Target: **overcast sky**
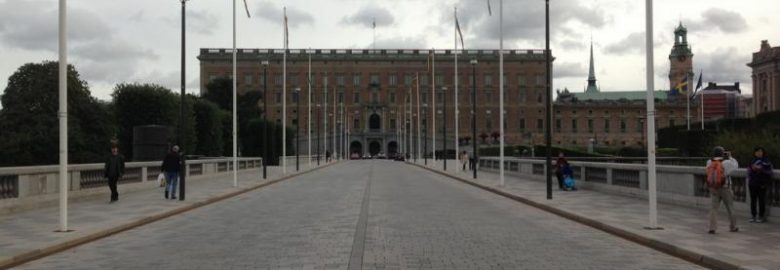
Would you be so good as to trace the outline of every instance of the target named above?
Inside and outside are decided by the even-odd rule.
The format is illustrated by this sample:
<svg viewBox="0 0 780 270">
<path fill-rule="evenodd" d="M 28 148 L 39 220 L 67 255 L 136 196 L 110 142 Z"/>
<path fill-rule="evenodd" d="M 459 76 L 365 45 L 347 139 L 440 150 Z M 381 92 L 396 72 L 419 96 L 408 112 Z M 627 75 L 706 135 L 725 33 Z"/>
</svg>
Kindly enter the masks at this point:
<svg viewBox="0 0 780 270">
<path fill-rule="evenodd" d="M 284 0 L 277 1 L 247 0 L 252 17 L 247 18 L 240 0 L 238 4 L 238 48 L 278 48 L 283 46 L 282 7 L 287 7 L 290 24 L 290 48 L 370 48 L 372 44 L 371 20 L 376 17 L 377 48 L 453 48 L 453 7 L 457 6 L 467 49 L 498 49 L 498 0 L 492 0 L 493 17 L 489 16 L 485 0 Z M 69 46 L 70 60 L 89 83 L 94 96 L 107 101 L 115 84 L 125 82 L 153 82 L 178 90 L 180 69 L 180 0 L 70 0 L 69 5 Z M 751 93 L 750 70 L 746 65 L 762 39 L 769 39 L 771 44 L 780 45 L 780 19 L 775 15 L 780 6 L 776 0 L 655 0 L 655 23 L 656 85 L 658 89 L 668 89 L 669 54 L 673 41 L 673 30 L 680 20 L 689 28 L 689 41 L 693 46 L 695 71 L 704 70 L 704 80 L 725 83 L 742 82 L 744 92 Z M 582 91 L 586 84 L 589 41 L 592 34 L 595 46 L 596 75 L 603 91 L 644 90 L 644 0 L 551 0 L 552 50 L 556 58 L 554 87 Z M 0 0 L 0 89 L 5 89 L 8 77 L 23 63 L 57 59 L 57 0 Z M 232 46 L 232 0 L 190 0 L 187 5 L 187 70 L 188 92 L 198 93 L 199 64 L 196 58 L 199 48 L 214 47 L 227 48 Z M 504 6 L 505 49 L 540 49 L 544 47 L 544 0 L 506 0 Z"/>
</svg>

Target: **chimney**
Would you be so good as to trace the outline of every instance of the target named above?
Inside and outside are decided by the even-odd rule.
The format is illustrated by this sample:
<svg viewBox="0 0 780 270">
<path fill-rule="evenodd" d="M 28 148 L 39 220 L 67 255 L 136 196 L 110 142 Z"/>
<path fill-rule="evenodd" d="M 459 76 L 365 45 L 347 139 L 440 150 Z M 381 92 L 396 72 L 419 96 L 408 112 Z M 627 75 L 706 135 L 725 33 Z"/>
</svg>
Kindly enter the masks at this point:
<svg viewBox="0 0 780 270">
<path fill-rule="evenodd" d="M 768 42 L 768 40 L 762 40 L 761 43 L 761 50 L 768 49 L 772 48 L 771 47 Z"/>
</svg>

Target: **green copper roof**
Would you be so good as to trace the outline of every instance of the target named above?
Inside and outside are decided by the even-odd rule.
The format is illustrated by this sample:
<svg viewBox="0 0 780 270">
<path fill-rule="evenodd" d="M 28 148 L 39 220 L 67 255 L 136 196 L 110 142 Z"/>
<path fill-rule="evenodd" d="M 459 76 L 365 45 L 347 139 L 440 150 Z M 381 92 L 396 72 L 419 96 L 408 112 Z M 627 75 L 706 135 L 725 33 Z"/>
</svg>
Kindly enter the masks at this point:
<svg viewBox="0 0 780 270">
<path fill-rule="evenodd" d="M 640 90 L 636 91 L 609 91 L 577 93 L 570 93 L 575 96 L 577 100 L 582 101 L 612 101 L 627 100 L 631 101 L 638 100 L 645 100 L 647 94 L 645 90 Z M 654 92 L 656 99 L 665 100 L 669 98 L 668 95 L 669 91 L 659 90 Z"/>
</svg>

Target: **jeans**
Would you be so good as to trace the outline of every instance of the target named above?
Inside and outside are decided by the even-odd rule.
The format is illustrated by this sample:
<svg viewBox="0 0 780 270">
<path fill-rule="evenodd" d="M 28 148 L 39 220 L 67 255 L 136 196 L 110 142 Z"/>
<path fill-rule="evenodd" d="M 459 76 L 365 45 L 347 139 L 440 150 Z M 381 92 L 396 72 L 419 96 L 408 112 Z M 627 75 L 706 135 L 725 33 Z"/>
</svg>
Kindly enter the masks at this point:
<svg viewBox="0 0 780 270">
<path fill-rule="evenodd" d="M 109 177 L 108 180 L 108 184 L 111 192 L 110 199 L 112 201 L 117 201 L 118 199 L 118 192 L 117 187 L 118 177 Z"/>
<path fill-rule="evenodd" d="M 736 220 L 733 214 L 733 192 L 730 187 L 725 186 L 718 189 L 710 188 L 711 206 L 709 213 L 709 228 L 711 231 L 715 231 L 717 227 L 717 213 L 719 208 L 722 200 L 726 208 L 730 222 L 730 228 L 732 229 L 736 228 Z"/>
<path fill-rule="evenodd" d="M 166 172 L 165 174 L 167 181 L 166 191 L 168 191 L 172 197 L 175 196 L 176 192 L 177 185 L 179 177 L 179 172 Z"/>
<path fill-rule="evenodd" d="M 767 189 L 765 186 L 755 185 L 749 185 L 750 195 L 750 204 L 751 214 L 753 218 L 765 218 L 766 204 L 766 193 Z M 756 208 L 758 208 L 758 216 L 757 213 Z"/>
</svg>

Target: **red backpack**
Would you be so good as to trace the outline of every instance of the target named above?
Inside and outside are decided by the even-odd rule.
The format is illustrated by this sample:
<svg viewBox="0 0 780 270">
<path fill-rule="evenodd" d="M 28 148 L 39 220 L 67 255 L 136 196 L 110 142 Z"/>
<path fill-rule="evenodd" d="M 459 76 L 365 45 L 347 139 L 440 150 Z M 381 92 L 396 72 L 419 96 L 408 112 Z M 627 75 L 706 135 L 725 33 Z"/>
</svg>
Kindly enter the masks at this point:
<svg viewBox="0 0 780 270">
<path fill-rule="evenodd" d="M 709 165 L 706 169 L 706 178 L 707 184 L 709 188 L 719 189 L 725 184 L 726 178 L 722 162 L 722 160 L 716 160 L 712 159 Z"/>
</svg>

